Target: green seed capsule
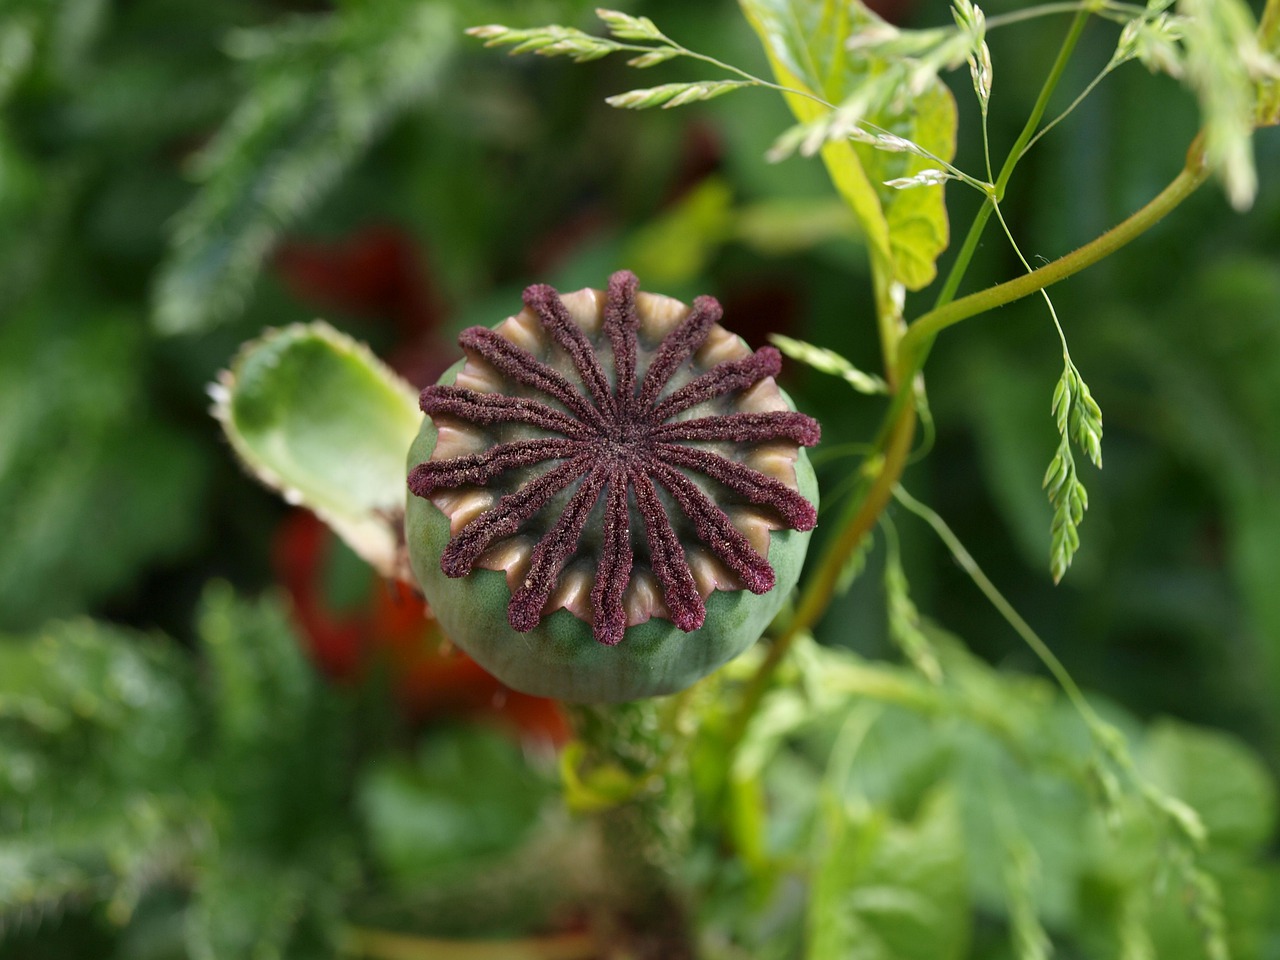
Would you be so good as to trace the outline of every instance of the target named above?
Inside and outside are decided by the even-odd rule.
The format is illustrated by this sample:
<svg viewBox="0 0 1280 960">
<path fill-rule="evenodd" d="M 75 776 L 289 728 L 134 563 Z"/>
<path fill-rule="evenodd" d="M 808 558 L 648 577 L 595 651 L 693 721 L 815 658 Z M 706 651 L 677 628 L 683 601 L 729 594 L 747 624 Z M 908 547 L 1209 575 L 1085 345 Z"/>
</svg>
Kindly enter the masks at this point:
<svg viewBox="0 0 1280 960">
<path fill-rule="evenodd" d="M 817 484 L 802 448 L 818 441 L 818 424 L 795 409 L 773 381 L 781 359 L 771 347 L 755 352 L 718 325 L 720 305 L 705 296 L 689 307 L 671 299 L 637 292 L 634 275 L 615 273 L 606 292 L 586 290 L 562 297 L 548 286 L 529 287 L 524 311 L 492 330 L 472 327 L 459 338 L 469 357 L 421 395 L 426 419 L 411 451 L 406 533 L 413 570 L 446 634 L 503 682 L 525 692 L 580 702 L 617 702 L 679 691 L 746 649 L 761 635 L 798 579 L 816 513 Z"/>
</svg>

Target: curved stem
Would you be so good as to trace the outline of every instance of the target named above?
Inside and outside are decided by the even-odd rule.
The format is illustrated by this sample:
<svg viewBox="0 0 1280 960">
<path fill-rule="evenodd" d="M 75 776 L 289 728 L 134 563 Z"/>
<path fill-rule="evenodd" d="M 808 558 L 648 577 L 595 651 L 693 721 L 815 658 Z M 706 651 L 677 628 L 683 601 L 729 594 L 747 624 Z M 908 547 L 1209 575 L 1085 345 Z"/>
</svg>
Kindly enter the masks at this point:
<svg viewBox="0 0 1280 960">
<path fill-rule="evenodd" d="M 812 627 L 826 610 L 845 562 L 888 504 L 909 459 L 917 417 L 911 398 L 912 384 L 939 331 L 962 320 L 1036 292 L 1079 271 L 1123 247 L 1158 222 L 1197 189 L 1208 177 L 1199 137 L 1188 151 L 1186 166 L 1160 194 L 1132 216 L 1083 247 L 1032 272 L 929 311 L 909 326 L 899 344 L 895 395 L 876 447 L 885 453 L 863 495 L 835 539 L 827 547 L 813 576 L 808 580 L 795 613 L 747 685 L 728 731 L 726 753 L 735 752 L 777 669 L 800 634 Z"/>
<path fill-rule="evenodd" d="M 1027 274 L 957 300 L 951 300 L 995 204 L 983 204 L 935 307 L 901 331 L 886 331 L 884 310 L 877 310 L 881 324 L 881 337 L 887 361 L 886 378 L 895 393 L 875 448 L 885 452 L 860 498 L 855 496 L 850 513 L 835 539 L 828 545 L 813 576 L 807 582 L 795 612 L 748 683 L 727 731 L 725 750 L 731 757 L 736 751 L 776 671 L 799 635 L 811 628 L 828 608 L 844 565 L 888 504 L 909 460 L 918 415 L 911 399 L 914 381 L 938 333 L 949 326 L 1041 290 L 1114 253 L 1160 221 L 1205 182 L 1208 176 L 1201 140 L 1198 136 L 1189 149 L 1183 169 L 1159 195 L 1123 222 L 1077 250 Z M 997 203 L 1017 163 L 1034 134 L 1088 17 L 1089 7 L 1078 11 L 1028 121 L 1009 153 L 992 192 Z"/>
<path fill-rule="evenodd" d="M 1128 19 L 1141 16 L 1148 13 L 1147 8 L 1139 4 L 1114 3 L 1108 2 L 1098 3 L 1085 0 L 1085 2 L 1055 2 L 987 17 L 987 30 L 1011 25 L 1040 17 L 1071 12 L 1092 13 L 1105 16 L 1110 14 L 1109 19 Z"/>
<path fill-rule="evenodd" d="M 988 311 L 1039 291 L 1076 273 L 1115 252 L 1152 227 L 1195 191 L 1209 177 L 1197 141 L 1189 152 L 1187 165 L 1164 190 L 1145 206 L 1118 225 L 1075 251 L 1029 273 L 936 308 L 923 315 L 910 325 L 902 340 L 899 358 L 904 376 L 916 372 L 930 343 L 942 330 L 974 315 Z"/>
<path fill-rule="evenodd" d="M 908 402 L 903 404 L 890 430 L 883 458 L 854 514 L 832 542 L 828 544 L 817 569 L 808 581 L 795 613 L 774 647 L 788 645 L 796 635 L 809 629 L 816 623 L 830 602 L 845 562 L 868 532 L 873 528 L 884 508 L 892 498 L 893 490 L 905 467 L 911 451 L 917 420 L 915 405 Z"/>
<path fill-rule="evenodd" d="M 757 85 L 785 94 L 790 94 L 810 99 L 829 109 L 835 109 L 834 105 L 821 97 L 809 91 L 784 86 L 761 78 L 739 68 L 710 56 L 693 51 L 664 35 L 665 42 L 679 51 L 681 55 L 706 63 L 741 77 Z M 652 50 L 652 47 L 634 46 L 628 49 L 645 50 Z"/>
<path fill-rule="evenodd" d="M 884 452 L 879 468 L 860 499 L 855 495 L 853 511 L 823 555 L 813 576 L 808 580 L 795 614 L 782 634 L 773 642 L 763 662 L 749 683 L 729 732 L 729 750 L 736 748 L 774 673 L 798 635 L 812 627 L 829 605 L 844 565 L 877 521 L 908 463 L 917 421 L 916 409 L 910 398 L 914 376 L 922 364 L 928 347 L 910 342 L 915 323 L 903 330 L 877 303 L 881 340 L 886 362 L 886 378 L 896 393 L 875 448 Z M 994 188 L 996 198 L 1000 197 L 1023 150 L 1034 134 L 1088 18 L 1088 9 L 1080 8 L 1077 13 L 1027 121 L 1006 158 Z M 990 199 L 979 212 L 938 301 L 944 306 L 953 296 L 993 208 Z"/>
<path fill-rule="evenodd" d="M 1027 645 L 1055 679 L 1073 705 L 1092 730 L 1104 727 L 1105 723 L 1098 715 L 1065 666 L 1048 645 L 1025 620 L 988 577 L 942 517 L 899 485 L 893 492 L 893 496 L 908 510 L 927 523 L 947 548 L 956 562 L 989 602 Z"/>
<path fill-rule="evenodd" d="M 829 605 L 845 562 L 873 526 L 890 500 L 910 454 L 916 425 L 915 406 L 908 402 L 898 407 L 898 414 L 889 428 L 883 457 L 863 496 L 854 500 L 856 506 L 835 540 L 828 544 L 814 574 L 807 582 L 799 603 L 785 629 L 770 646 L 764 660 L 748 682 L 728 732 L 726 752 L 732 756 L 740 742 L 777 669 L 799 636 L 814 625 Z"/>
</svg>

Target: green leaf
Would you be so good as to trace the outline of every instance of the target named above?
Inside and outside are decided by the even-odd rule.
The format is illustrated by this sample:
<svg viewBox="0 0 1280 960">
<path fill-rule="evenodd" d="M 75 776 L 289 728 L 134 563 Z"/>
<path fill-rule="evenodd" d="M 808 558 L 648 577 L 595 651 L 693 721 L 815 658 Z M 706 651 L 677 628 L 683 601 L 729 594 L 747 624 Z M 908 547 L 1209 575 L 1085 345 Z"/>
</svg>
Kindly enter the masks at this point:
<svg viewBox="0 0 1280 960">
<path fill-rule="evenodd" d="M 940 183 L 903 190 L 887 186 L 892 181 L 910 179 L 937 166 L 936 161 L 909 153 L 892 153 L 855 143 L 852 148 L 859 157 L 876 189 L 889 228 L 889 241 L 895 278 L 910 290 L 918 290 L 928 285 L 936 275 L 936 260 L 949 244 L 949 226 L 945 207 L 944 184 Z M 957 118 L 954 99 L 945 85 L 935 78 L 902 115 L 889 114 L 872 118 L 874 122 L 896 135 L 919 144 L 941 159 L 950 161 L 954 155 Z"/>
<path fill-rule="evenodd" d="M 734 238 L 766 256 L 779 257 L 807 251 L 832 241 L 847 240 L 857 235 L 859 227 L 849 208 L 838 198 L 825 196 L 814 198 L 775 198 L 762 200 L 738 209 L 733 229 Z"/>
<path fill-rule="evenodd" d="M 151 886 L 169 879 L 191 861 L 199 835 L 200 814 L 191 794 L 197 727 L 190 671 L 178 648 L 154 639 L 86 621 L 51 624 L 35 637 L 0 641 L 0 928 L 61 909 L 68 901 L 107 905 L 107 917 L 119 923 L 127 919 L 135 903 Z"/>
<path fill-rule="evenodd" d="M 0 322 L 0 490 L 0 524 L 6 545 L 0 552 L 0 629 L 29 630 L 48 618 L 78 614 L 132 583 L 143 570 L 185 553 L 204 526 L 205 456 L 199 445 L 168 422 L 162 405 L 147 395 L 144 379 L 151 367 L 138 316 L 107 311 L 72 296 L 35 299 Z"/>
<path fill-rule="evenodd" d="M 820 853 L 812 879 L 813 886 L 808 914 L 810 957 L 816 960 L 942 960 L 967 956 L 969 936 L 969 907 L 966 887 L 964 843 L 955 799 L 946 792 L 932 793 L 913 822 L 892 821 L 883 811 L 857 807 L 847 809 L 834 805 L 827 810 L 817 843 Z"/>
<path fill-rule="evenodd" d="M 1144 769 L 1154 782 L 1195 809 L 1207 829 L 1209 841 L 1216 848 L 1228 847 L 1256 850 L 1265 845 L 1275 832 L 1277 817 L 1277 789 L 1263 764 L 1244 744 L 1223 733 L 1170 720 L 1162 720 L 1151 728 L 1144 742 L 1141 757 Z"/>
<path fill-rule="evenodd" d="M 884 575 L 889 634 L 907 658 L 929 681 L 939 685 L 942 681 L 941 668 L 929 637 L 922 627 L 921 615 L 910 595 L 906 575 L 902 565 L 896 532 L 890 536 Z"/>
<path fill-rule="evenodd" d="M 318 682 L 299 645 L 286 615 L 279 605 L 266 601 L 254 605 L 238 600 L 226 583 L 213 583 L 206 591 L 197 627 L 211 671 L 211 697 L 214 721 L 220 748 L 229 753 L 266 751 L 275 743 L 295 736 L 310 701 L 316 697 Z"/>
<path fill-rule="evenodd" d="M 637 230 L 628 242 L 622 260 L 656 286 L 679 287 L 703 276 L 709 262 L 727 244 L 737 241 L 769 257 L 780 257 L 808 251 L 825 242 L 849 239 L 859 229 L 847 206 L 834 196 L 811 199 L 773 199 L 735 208 L 733 191 L 723 178 L 711 175 L 693 187 L 672 206 Z"/>
<path fill-rule="evenodd" d="M 210 668 L 212 747 L 206 760 L 209 788 L 217 815 L 212 818 L 213 841 L 202 852 L 186 930 L 189 953 L 198 960 L 226 960 L 331 955 L 338 938 L 342 902 L 358 878 L 347 798 L 351 757 L 348 721 L 340 704 L 309 664 L 282 604 L 271 599 L 253 603 L 238 599 L 227 584 L 216 584 L 208 588 L 197 627 Z"/>
<path fill-rule="evenodd" d="M 684 284 L 702 276 L 708 262 L 728 238 L 733 220 L 733 191 L 722 178 L 711 175 L 694 187 L 671 208 L 636 231 L 628 245 L 623 260 L 650 283 L 656 286 Z"/>
<path fill-rule="evenodd" d="M 234 815 L 227 820 L 225 842 L 244 842 L 255 855 L 276 852 L 287 862 L 293 850 L 306 848 L 339 813 L 345 782 L 346 740 L 340 704 L 310 664 L 283 604 L 273 597 L 253 603 L 240 600 L 226 583 L 213 583 L 206 591 L 197 627 L 210 668 L 209 708 L 214 734 L 214 785 L 222 804 Z"/>
<path fill-rule="evenodd" d="M 201 189 L 176 219 L 169 254 L 162 266 L 154 293 L 154 323 L 160 331 L 173 334 L 203 331 L 240 313 L 263 263 L 282 231 L 315 206 L 400 113 L 434 94 L 456 41 L 452 10 L 445 2 L 388 1 L 341 5 L 337 13 L 289 20 L 282 26 L 235 33 L 230 39 L 231 52 L 249 64 L 250 81 L 242 99 L 210 144 L 197 156 L 192 169 Z"/>
<path fill-rule="evenodd" d="M 422 420 L 413 390 L 374 357 L 369 349 L 321 322 L 275 330 L 245 346 L 214 387 L 215 413 L 239 457 L 262 482 L 283 494 L 287 501 L 313 509 L 363 558 L 386 576 L 399 576 L 403 562 L 399 552 L 405 491 L 405 457 Z"/>
<path fill-rule="evenodd" d="M 185 924 L 186 946 L 191 960 L 286 960 L 290 958 L 333 957 L 342 932 L 340 924 L 344 903 L 330 865 L 323 862 L 286 866 L 237 850 L 204 867 L 197 876 L 194 902 L 188 910 Z"/>
<path fill-rule="evenodd" d="M 1260 126 L 1272 126 L 1280 124 L 1280 77 L 1271 76 L 1260 79 L 1258 83 L 1257 100 L 1255 112 L 1255 123 Z M 1258 32 L 1259 44 L 1263 52 L 1280 61 L 1280 0 L 1268 0 L 1262 14 Z"/>
<path fill-rule="evenodd" d="M 886 181 L 912 177 L 938 163 L 910 152 L 887 153 L 845 139 L 824 143 L 821 154 L 837 190 L 854 211 L 873 254 L 895 281 L 912 290 L 924 287 L 935 277 L 935 261 L 950 241 L 942 184 L 901 191 L 885 186 Z M 740 0 L 740 5 L 765 48 L 778 83 L 837 105 L 868 86 L 891 64 L 868 50 L 848 51 L 845 46 L 854 34 L 892 29 L 855 0 L 839 4 L 802 0 Z M 956 109 L 952 95 L 936 76 L 931 76 L 914 98 L 872 110 L 865 119 L 891 134 L 915 143 L 948 162 L 955 151 Z M 831 109 L 807 97 L 789 93 L 787 101 L 799 122 L 808 123 L 827 116 Z"/>
<path fill-rule="evenodd" d="M 416 760 L 383 762 L 370 769 L 359 789 L 359 803 L 366 816 L 373 849 L 382 867 L 401 885 L 406 887 L 452 873 L 478 870 L 509 854 L 530 837 L 544 806 L 553 794 L 552 782 L 529 767 L 513 739 L 477 727 L 440 730 L 424 740 Z"/>
</svg>

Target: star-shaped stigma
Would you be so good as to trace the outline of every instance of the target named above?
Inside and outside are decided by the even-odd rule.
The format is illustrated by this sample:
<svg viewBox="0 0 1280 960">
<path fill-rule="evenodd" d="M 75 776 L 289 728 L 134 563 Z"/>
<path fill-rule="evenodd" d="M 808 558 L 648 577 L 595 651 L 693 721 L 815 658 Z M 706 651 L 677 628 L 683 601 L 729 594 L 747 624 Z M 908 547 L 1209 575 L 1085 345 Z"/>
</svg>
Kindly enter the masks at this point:
<svg viewBox="0 0 1280 960">
<path fill-rule="evenodd" d="M 792 467 L 796 448 L 817 443 L 820 427 L 811 417 L 786 409 L 734 412 L 733 399 L 778 373 L 782 358 L 772 346 L 751 352 L 717 326 L 722 307 L 711 297 L 700 297 L 658 338 L 643 338 L 635 275 L 624 271 L 612 275 L 596 327 L 585 329 L 554 288 L 537 284 L 524 291 L 524 301 L 536 320 L 530 342 L 545 345 L 542 359 L 498 331 L 476 326 L 461 333 L 459 344 L 512 388 L 504 392 L 485 392 L 458 385 L 434 385 L 421 391 L 420 408 L 434 419 L 454 418 L 500 440 L 482 451 L 425 462 L 414 467 L 407 481 L 414 494 L 426 498 L 442 488 L 485 487 L 507 474 L 515 488 L 455 528 L 439 562 L 447 577 L 466 577 L 490 547 L 516 534 L 550 504 L 554 510 L 529 557 L 527 571 L 512 593 L 507 616 L 516 631 L 527 632 L 539 623 L 566 566 L 578 554 L 589 519 L 598 518 L 589 615 L 594 637 L 605 645 L 619 644 L 629 623 L 623 599 L 637 564 L 650 567 L 671 621 L 686 633 L 702 626 L 707 615 L 703 598 L 679 534 L 698 540 L 747 590 L 760 595 L 774 588 L 774 570 L 708 492 L 723 491 L 734 503 L 766 507 L 770 526 L 809 531 L 817 522 L 814 507 L 792 486 L 723 453 L 770 444 L 790 445 Z M 714 331 L 716 343 L 731 341 L 733 358 L 703 366 L 696 361 Z"/>
</svg>

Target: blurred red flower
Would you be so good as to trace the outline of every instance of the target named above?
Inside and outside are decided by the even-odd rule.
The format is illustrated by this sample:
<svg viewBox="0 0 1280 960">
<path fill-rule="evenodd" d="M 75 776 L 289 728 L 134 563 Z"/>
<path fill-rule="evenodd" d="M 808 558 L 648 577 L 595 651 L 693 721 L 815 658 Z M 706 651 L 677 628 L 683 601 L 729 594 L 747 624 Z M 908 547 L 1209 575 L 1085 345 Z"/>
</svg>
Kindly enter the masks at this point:
<svg viewBox="0 0 1280 960">
<path fill-rule="evenodd" d="M 381 580 L 371 573 L 359 603 L 338 609 L 329 599 L 325 586 L 325 568 L 338 541 L 323 523 L 308 511 L 296 511 L 286 518 L 275 536 L 273 562 L 278 578 L 291 597 L 294 614 L 312 660 L 323 673 L 336 683 L 354 685 L 378 669 L 386 672 L 402 713 L 414 723 L 454 717 L 495 724 L 528 741 L 562 745 L 569 737 L 569 727 L 558 703 L 509 690 L 444 638 L 422 598 L 405 584 Z"/>
</svg>

